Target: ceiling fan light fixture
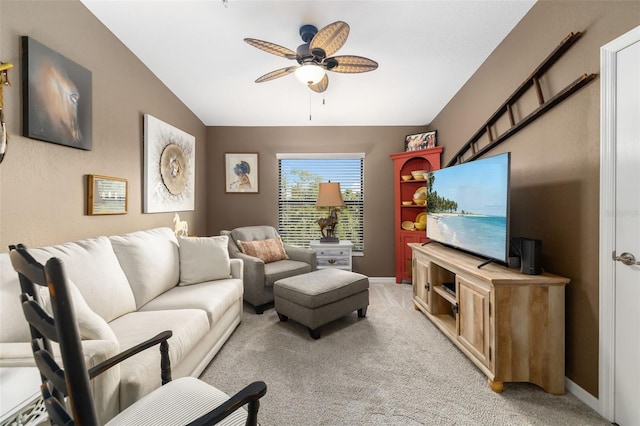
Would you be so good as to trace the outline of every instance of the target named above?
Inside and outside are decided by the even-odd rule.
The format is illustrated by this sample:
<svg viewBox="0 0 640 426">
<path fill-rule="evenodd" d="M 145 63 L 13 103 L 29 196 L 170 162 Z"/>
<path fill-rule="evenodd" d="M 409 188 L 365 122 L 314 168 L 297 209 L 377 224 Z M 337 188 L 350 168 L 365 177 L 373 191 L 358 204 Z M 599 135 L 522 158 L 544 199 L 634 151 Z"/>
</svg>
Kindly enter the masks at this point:
<svg viewBox="0 0 640 426">
<path fill-rule="evenodd" d="M 306 85 L 319 83 L 324 77 L 325 75 L 325 70 L 321 67 L 317 65 L 313 64 L 304 64 L 296 69 L 295 74 L 297 79 L 301 82 Z"/>
</svg>

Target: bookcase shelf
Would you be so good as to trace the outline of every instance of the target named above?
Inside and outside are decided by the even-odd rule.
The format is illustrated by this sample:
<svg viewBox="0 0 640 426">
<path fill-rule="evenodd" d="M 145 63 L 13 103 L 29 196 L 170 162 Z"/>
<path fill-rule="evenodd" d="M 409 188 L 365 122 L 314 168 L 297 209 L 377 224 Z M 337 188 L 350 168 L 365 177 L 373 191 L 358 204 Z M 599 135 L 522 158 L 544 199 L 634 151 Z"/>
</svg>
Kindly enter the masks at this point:
<svg viewBox="0 0 640 426">
<path fill-rule="evenodd" d="M 395 277 L 397 283 L 412 282 L 412 270 L 411 251 L 407 244 L 412 243 L 420 243 L 428 241 L 425 230 L 414 230 L 410 231 L 402 229 L 402 222 L 406 221 L 415 222 L 417 216 L 422 212 L 426 212 L 426 206 L 413 204 L 408 206 L 401 205 L 403 201 L 412 201 L 414 193 L 421 187 L 425 187 L 428 183 L 424 179 L 404 181 L 400 176 L 411 175 L 411 171 L 422 170 L 432 171 L 440 169 L 442 146 L 428 149 L 391 154 L 390 156 L 394 163 L 394 218 L 395 240 Z"/>
</svg>

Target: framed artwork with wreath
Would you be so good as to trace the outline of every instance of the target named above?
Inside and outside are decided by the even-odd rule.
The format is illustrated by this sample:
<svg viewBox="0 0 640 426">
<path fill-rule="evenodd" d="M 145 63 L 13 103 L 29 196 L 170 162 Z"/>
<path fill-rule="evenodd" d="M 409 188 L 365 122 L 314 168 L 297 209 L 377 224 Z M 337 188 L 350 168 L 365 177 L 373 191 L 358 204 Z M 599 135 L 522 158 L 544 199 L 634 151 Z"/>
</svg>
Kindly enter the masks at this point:
<svg viewBox="0 0 640 426">
<path fill-rule="evenodd" d="M 194 210 L 195 165 L 195 137 L 160 120 L 149 114 L 144 114 L 144 213 L 150 213 Z"/>
</svg>

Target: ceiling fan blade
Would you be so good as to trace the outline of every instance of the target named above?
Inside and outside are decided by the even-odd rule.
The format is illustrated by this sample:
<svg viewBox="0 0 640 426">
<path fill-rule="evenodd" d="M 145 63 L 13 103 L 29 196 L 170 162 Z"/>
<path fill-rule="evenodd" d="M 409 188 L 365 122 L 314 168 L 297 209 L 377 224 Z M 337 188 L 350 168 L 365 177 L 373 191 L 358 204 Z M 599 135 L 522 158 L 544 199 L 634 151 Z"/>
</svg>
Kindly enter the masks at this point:
<svg viewBox="0 0 640 426">
<path fill-rule="evenodd" d="M 324 27 L 314 36 L 310 43 L 309 50 L 315 56 L 322 59 L 332 55 L 340 49 L 345 43 L 349 34 L 350 28 L 348 24 L 342 21 L 337 21 Z"/>
<path fill-rule="evenodd" d="M 328 87 L 328 76 L 325 74 L 322 80 L 315 84 L 308 84 L 308 87 L 315 92 L 320 93 L 324 92 Z"/>
<path fill-rule="evenodd" d="M 250 38 L 245 38 L 244 41 L 250 45 L 257 48 L 269 53 L 282 57 L 289 59 L 296 59 L 297 56 L 295 52 L 285 47 L 269 42 L 261 40 Z"/>
<path fill-rule="evenodd" d="M 327 70 L 340 73 L 361 73 L 375 70 L 378 66 L 378 63 L 370 59 L 358 56 L 346 55 L 342 56 L 337 56 L 327 59 L 326 62 Z"/>
<path fill-rule="evenodd" d="M 255 82 L 258 83 L 264 82 L 285 76 L 295 71 L 299 66 L 293 66 L 284 68 L 273 71 L 262 76 L 258 78 Z"/>
</svg>

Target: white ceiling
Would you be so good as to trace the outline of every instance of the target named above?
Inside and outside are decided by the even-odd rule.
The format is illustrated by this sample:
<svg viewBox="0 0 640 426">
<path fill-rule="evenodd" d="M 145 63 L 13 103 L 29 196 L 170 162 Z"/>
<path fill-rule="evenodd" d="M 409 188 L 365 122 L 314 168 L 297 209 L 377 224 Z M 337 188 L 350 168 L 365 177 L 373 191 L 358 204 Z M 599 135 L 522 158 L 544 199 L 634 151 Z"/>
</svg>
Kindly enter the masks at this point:
<svg viewBox="0 0 640 426">
<path fill-rule="evenodd" d="M 226 8 L 220 0 L 185 1 L 117 0 L 82 0 L 92 13 L 102 22 L 185 104 L 208 126 L 267 126 L 428 125 L 461 87 L 534 4 L 536 0 L 433 0 L 321 1 L 229 0 Z M 336 54 L 364 56 L 380 63 L 376 71 L 359 74 L 329 73 L 329 87 L 324 94 L 313 93 L 292 74 L 272 81 L 256 84 L 255 79 L 270 71 L 297 63 L 262 51 L 242 42 L 245 37 L 261 39 L 295 50 L 302 41 L 298 32 L 301 25 L 312 24 L 319 28 L 339 20 L 347 22 L 351 28 L 348 40 Z"/>
</svg>

